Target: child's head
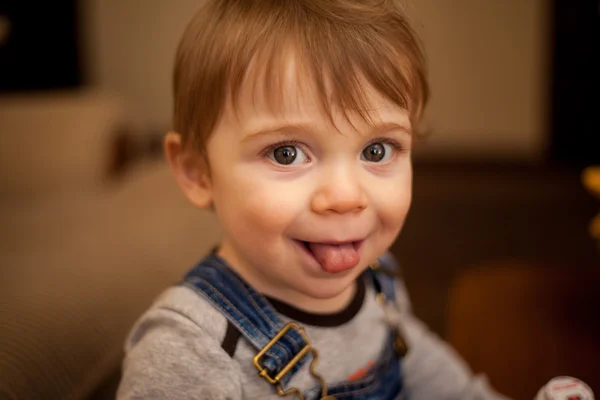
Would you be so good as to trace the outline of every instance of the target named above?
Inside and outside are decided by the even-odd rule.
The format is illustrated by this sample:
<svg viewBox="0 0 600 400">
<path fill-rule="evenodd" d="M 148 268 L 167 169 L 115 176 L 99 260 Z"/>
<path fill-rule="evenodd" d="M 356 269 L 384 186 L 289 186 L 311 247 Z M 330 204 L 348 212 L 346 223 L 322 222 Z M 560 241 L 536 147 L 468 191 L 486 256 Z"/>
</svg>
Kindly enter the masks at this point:
<svg viewBox="0 0 600 400">
<path fill-rule="evenodd" d="M 297 78 L 302 86 L 314 86 L 318 93 L 318 98 L 327 113 L 333 106 L 363 115 L 369 107 L 363 87 L 366 82 L 393 103 L 407 110 L 414 130 L 426 102 L 427 92 L 424 61 L 414 33 L 392 0 L 209 0 L 207 5 L 196 14 L 184 34 L 177 53 L 174 80 L 174 130 L 181 134 L 185 144 L 202 150 L 229 101 L 237 102 L 244 83 L 257 85 L 270 102 L 278 103 L 285 94 L 283 83 L 290 56 L 294 56 L 302 71 Z"/>
<path fill-rule="evenodd" d="M 394 241 L 403 223 L 411 198 L 410 144 L 428 95 L 423 57 L 414 33 L 392 0 L 208 0 L 208 4 L 195 16 L 185 32 L 177 54 L 174 83 L 175 106 L 174 117 L 175 132 L 167 135 L 166 152 L 180 184 L 190 201 L 200 207 L 213 206 L 225 232 L 221 253 L 241 275 L 262 292 L 294 302 L 346 297 L 356 276 Z"/>
</svg>

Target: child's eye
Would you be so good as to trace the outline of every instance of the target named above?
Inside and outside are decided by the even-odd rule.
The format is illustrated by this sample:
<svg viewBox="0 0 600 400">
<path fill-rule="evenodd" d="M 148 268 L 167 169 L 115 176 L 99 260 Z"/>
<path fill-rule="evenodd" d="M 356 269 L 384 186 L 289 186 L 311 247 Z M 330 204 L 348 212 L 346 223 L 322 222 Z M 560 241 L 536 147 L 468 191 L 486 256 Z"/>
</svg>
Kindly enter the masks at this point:
<svg viewBox="0 0 600 400">
<path fill-rule="evenodd" d="M 307 157 L 300 147 L 292 145 L 284 145 L 276 148 L 269 152 L 268 157 L 277 163 L 283 165 L 287 165 L 300 164 L 306 162 Z"/>
<path fill-rule="evenodd" d="M 393 145 L 388 143 L 382 142 L 375 142 L 370 144 L 362 151 L 361 156 L 361 160 L 374 163 L 379 163 L 389 161 L 393 155 L 395 150 Z"/>
</svg>

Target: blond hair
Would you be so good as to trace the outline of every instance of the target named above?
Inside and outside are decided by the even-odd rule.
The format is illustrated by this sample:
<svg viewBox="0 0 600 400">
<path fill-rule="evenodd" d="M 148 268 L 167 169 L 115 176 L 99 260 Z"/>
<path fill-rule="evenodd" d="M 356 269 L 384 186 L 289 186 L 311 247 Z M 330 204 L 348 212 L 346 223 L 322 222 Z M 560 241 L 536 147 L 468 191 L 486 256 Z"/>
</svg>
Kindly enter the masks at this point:
<svg viewBox="0 0 600 400">
<path fill-rule="evenodd" d="M 237 101 L 251 62 L 260 65 L 268 76 L 265 82 L 264 92 L 267 97 L 273 97 L 272 82 L 282 84 L 277 74 L 284 74 L 286 49 L 294 48 L 311 83 L 316 89 L 324 110 L 330 115 L 333 104 L 347 113 L 355 112 L 367 120 L 369 106 L 364 87 L 364 81 L 391 102 L 407 110 L 414 131 L 420 119 L 428 96 L 428 88 L 424 57 L 416 35 L 394 0 L 208 0 L 206 5 L 196 14 L 186 29 L 177 51 L 174 75 L 174 129 L 181 134 L 185 146 L 191 146 L 203 152 L 205 143 L 222 115 L 227 100 Z"/>
</svg>

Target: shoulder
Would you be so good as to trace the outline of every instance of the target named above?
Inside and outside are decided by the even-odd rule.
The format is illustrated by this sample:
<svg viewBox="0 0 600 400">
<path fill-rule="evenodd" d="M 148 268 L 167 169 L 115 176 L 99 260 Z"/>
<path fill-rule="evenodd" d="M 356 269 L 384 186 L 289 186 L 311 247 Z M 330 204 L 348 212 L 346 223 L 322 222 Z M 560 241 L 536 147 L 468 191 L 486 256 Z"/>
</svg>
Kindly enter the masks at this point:
<svg viewBox="0 0 600 400">
<path fill-rule="evenodd" d="M 240 398 L 241 392 L 239 367 L 221 347 L 227 324 L 226 320 L 203 299 L 187 287 L 178 286 L 166 290 L 140 318 L 134 326 L 127 340 L 125 347 L 126 356 L 123 365 L 123 374 L 119 390 L 119 399 L 142 398 L 175 398 L 186 399 L 197 398 L 204 393 L 213 393 L 215 398 Z"/>
<path fill-rule="evenodd" d="M 171 328 L 181 325 L 185 325 L 189 329 L 198 331 L 218 341 L 222 340 L 225 334 L 227 323 L 226 318 L 203 298 L 188 287 L 181 285 L 177 285 L 169 288 L 163 292 L 143 315 L 139 318 L 134 327 L 128 341 L 134 339 L 136 331 L 147 329 L 149 325 L 164 324 Z"/>
</svg>

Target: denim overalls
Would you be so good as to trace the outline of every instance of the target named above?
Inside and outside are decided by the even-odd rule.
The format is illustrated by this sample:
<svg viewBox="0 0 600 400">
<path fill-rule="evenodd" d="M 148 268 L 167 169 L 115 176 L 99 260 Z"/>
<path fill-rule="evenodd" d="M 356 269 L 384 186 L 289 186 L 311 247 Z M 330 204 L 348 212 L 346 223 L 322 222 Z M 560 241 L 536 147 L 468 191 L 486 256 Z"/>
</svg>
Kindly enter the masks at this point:
<svg viewBox="0 0 600 400">
<path fill-rule="evenodd" d="M 213 253 L 188 272 L 182 284 L 193 289 L 213 305 L 239 330 L 241 334 L 258 352 L 253 361 L 259 375 L 273 385 L 280 396 L 295 394 L 299 399 L 376 400 L 407 399 L 403 389 L 400 365 L 400 359 L 406 352 L 406 346 L 399 331 L 391 329 L 379 360 L 363 378 L 351 381 L 333 382 L 324 382 L 315 369 L 317 368 L 318 350 L 311 347 L 310 342 L 302 327 L 293 322 L 286 324 L 278 317 L 274 308 L 263 296 L 254 290 L 226 265 L 225 261 Z M 394 298 L 394 285 L 392 276 L 396 267 L 393 259 L 388 253 L 378 259 L 379 265 L 375 268 L 369 268 L 366 273 L 372 280 L 379 299 L 390 300 Z M 309 363 L 312 376 L 320 383 L 314 388 L 303 393 L 296 388 L 285 388 L 290 379 L 305 363 Z"/>
</svg>

